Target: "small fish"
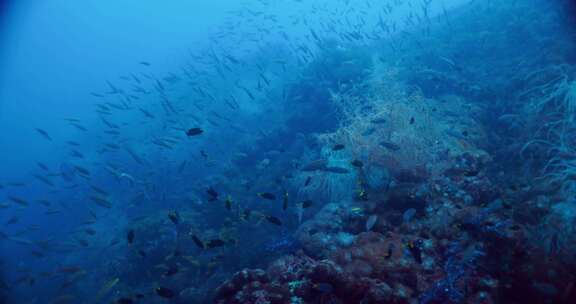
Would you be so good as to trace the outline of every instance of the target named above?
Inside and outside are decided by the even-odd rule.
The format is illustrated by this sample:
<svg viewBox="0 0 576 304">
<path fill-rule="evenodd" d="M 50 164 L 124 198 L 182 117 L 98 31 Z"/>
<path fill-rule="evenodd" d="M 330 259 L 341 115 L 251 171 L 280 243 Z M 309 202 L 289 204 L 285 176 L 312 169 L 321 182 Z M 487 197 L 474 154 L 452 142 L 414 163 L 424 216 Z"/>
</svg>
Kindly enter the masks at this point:
<svg viewBox="0 0 576 304">
<path fill-rule="evenodd" d="M 192 235 L 191 237 L 196 246 L 200 248 L 201 249 L 205 249 L 205 245 L 196 235 Z"/>
<path fill-rule="evenodd" d="M 130 298 L 121 298 L 116 301 L 116 304 L 134 304 L 134 300 L 133 300 Z"/>
<path fill-rule="evenodd" d="M 180 221 L 180 216 L 178 212 L 178 211 L 175 210 L 168 213 L 168 217 L 171 221 L 173 223 L 176 225 L 178 225 Z"/>
<path fill-rule="evenodd" d="M 40 162 L 37 162 L 37 166 L 41 168 L 43 170 L 48 172 L 50 171 L 48 167 L 44 164 Z"/>
<path fill-rule="evenodd" d="M 100 302 L 101 299 L 106 296 L 119 281 L 119 278 L 115 278 L 105 283 L 101 288 L 96 295 L 94 303 L 96 303 Z"/>
<path fill-rule="evenodd" d="M 325 169 L 327 167 L 328 161 L 324 159 L 318 159 L 320 160 L 315 160 L 303 166 L 300 170 L 306 172 L 317 171 Z"/>
<path fill-rule="evenodd" d="M 162 274 L 165 277 L 169 277 L 174 275 L 178 273 L 179 272 L 179 268 L 175 266 L 172 266 Z"/>
<path fill-rule="evenodd" d="M 376 118 L 369 121 L 373 124 L 383 124 L 387 122 L 388 121 L 384 118 Z"/>
<path fill-rule="evenodd" d="M 135 236 L 135 233 L 133 229 L 130 229 L 127 233 L 127 238 L 128 244 L 132 244 L 134 240 Z"/>
<path fill-rule="evenodd" d="M 229 211 L 231 211 L 232 207 L 232 202 L 233 202 L 230 196 L 229 195 L 225 201 L 225 208 Z"/>
<path fill-rule="evenodd" d="M 304 186 L 305 187 L 309 186 L 312 180 L 312 177 L 310 176 L 308 176 L 305 181 Z"/>
<path fill-rule="evenodd" d="M 364 165 L 362 161 L 356 159 L 356 160 L 351 161 L 351 165 L 358 168 L 362 168 Z"/>
<path fill-rule="evenodd" d="M 288 207 L 289 197 L 289 193 L 286 191 L 284 191 L 283 200 L 283 205 L 282 209 L 285 211 L 286 211 Z"/>
<path fill-rule="evenodd" d="M 223 240 L 219 239 L 210 239 L 212 240 L 208 240 L 205 244 L 205 247 L 208 248 L 215 248 L 223 246 L 226 244 Z"/>
<path fill-rule="evenodd" d="M 206 192 L 208 196 L 208 201 L 211 202 L 218 200 L 218 196 L 219 196 L 218 192 L 217 192 L 212 188 L 214 187 L 209 187 L 206 191 Z"/>
<path fill-rule="evenodd" d="M 276 200 L 276 196 L 274 194 L 267 192 L 260 192 L 256 194 L 263 199 L 270 200 Z"/>
<path fill-rule="evenodd" d="M 17 197 L 9 196 L 8 197 L 9 200 L 18 204 L 22 206 L 29 206 L 29 203 L 23 199 Z"/>
<path fill-rule="evenodd" d="M 200 135 L 204 132 L 203 129 L 197 127 L 195 128 L 190 128 L 187 132 L 186 130 L 186 135 L 189 137 Z"/>
<path fill-rule="evenodd" d="M 416 209 L 412 208 L 411 208 L 407 210 L 403 213 L 403 222 L 405 223 L 409 223 L 416 213 Z"/>
<path fill-rule="evenodd" d="M 281 226 L 282 224 L 281 220 L 278 218 L 274 216 L 268 215 L 266 215 L 265 218 L 267 221 L 275 225 Z"/>
<path fill-rule="evenodd" d="M 344 149 L 345 147 L 345 145 L 341 144 L 337 144 L 332 147 L 332 151 L 339 151 Z"/>
<path fill-rule="evenodd" d="M 323 171 L 339 174 L 347 174 L 351 172 L 348 169 L 339 167 L 327 167 L 323 169 L 325 170 Z"/>
<path fill-rule="evenodd" d="M 313 204 L 312 200 L 306 200 L 301 202 L 301 207 L 305 209 L 311 207 Z"/>
<path fill-rule="evenodd" d="M 104 198 L 97 196 L 90 196 L 90 199 L 97 204 L 102 207 L 110 209 L 111 207 L 112 209 L 112 204 L 105 198 Z"/>
<path fill-rule="evenodd" d="M 176 292 L 168 288 L 164 287 L 158 287 L 154 289 L 157 295 L 163 298 L 167 298 L 168 299 L 173 298 L 176 296 Z"/>
<path fill-rule="evenodd" d="M 382 142 L 380 142 L 380 146 L 381 146 L 391 151 L 396 151 L 400 150 L 400 146 L 397 145 L 393 143 L 384 141 Z"/>
<path fill-rule="evenodd" d="M 140 64 L 146 66 L 150 66 L 151 64 L 149 62 L 145 61 L 141 61 Z"/>
<path fill-rule="evenodd" d="M 52 139 L 48 133 L 44 130 L 39 128 L 34 129 L 42 136 L 46 139 L 50 141 L 52 141 Z"/>
<path fill-rule="evenodd" d="M 378 216 L 376 215 L 371 215 L 368 219 L 366 223 L 366 227 L 365 227 L 367 232 L 371 231 L 372 229 L 375 225 L 378 219 Z"/>
<path fill-rule="evenodd" d="M 413 117 L 410 119 L 410 123 L 411 125 L 415 123 L 415 118 Z"/>
<path fill-rule="evenodd" d="M 422 264 L 422 247 L 423 241 L 420 239 L 416 241 L 409 241 L 407 245 L 408 248 L 413 257 L 418 264 Z"/>
<path fill-rule="evenodd" d="M 333 292 L 334 291 L 334 287 L 329 283 L 317 283 L 313 285 L 313 288 L 321 293 L 328 294 Z"/>
</svg>

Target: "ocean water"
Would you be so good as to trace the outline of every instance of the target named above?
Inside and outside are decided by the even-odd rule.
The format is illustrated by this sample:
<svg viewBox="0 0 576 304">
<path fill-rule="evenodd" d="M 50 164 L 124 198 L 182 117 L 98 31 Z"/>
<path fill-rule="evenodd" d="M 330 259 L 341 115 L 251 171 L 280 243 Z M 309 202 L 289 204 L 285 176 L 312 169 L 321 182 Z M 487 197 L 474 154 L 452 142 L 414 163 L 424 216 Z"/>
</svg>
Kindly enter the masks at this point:
<svg viewBox="0 0 576 304">
<path fill-rule="evenodd" d="M 570 0 L 244 0 L 240 1 L 0 0 L 0 303 L 571 303 L 575 303 L 576 203 L 576 4 Z"/>
</svg>

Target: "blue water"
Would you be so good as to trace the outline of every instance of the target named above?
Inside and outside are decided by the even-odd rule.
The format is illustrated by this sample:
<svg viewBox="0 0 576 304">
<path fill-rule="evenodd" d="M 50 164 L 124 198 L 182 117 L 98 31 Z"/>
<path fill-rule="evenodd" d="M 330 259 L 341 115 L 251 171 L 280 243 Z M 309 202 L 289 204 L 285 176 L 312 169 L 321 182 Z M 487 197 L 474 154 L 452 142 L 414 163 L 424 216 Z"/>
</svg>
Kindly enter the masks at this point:
<svg viewBox="0 0 576 304">
<path fill-rule="evenodd" d="M 63 0 L 41 1 L 0 1 L 0 303 L 121 303 L 214 303 L 254 303 L 249 300 L 225 300 L 215 289 L 243 268 L 265 269 L 278 258 L 299 252 L 318 260 L 330 258 L 352 274 L 356 268 L 336 258 L 362 245 L 366 235 L 400 239 L 410 268 L 424 283 L 374 272 L 362 276 L 413 290 L 408 297 L 394 296 L 406 303 L 462 303 L 488 294 L 494 303 L 526 303 L 522 290 L 539 303 L 569 303 L 574 297 L 572 279 L 561 279 L 574 264 L 574 196 L 576 80 L 573 34 L 574 17 L 569 1 L 520 0 L 511 2 L 454 0 L 285 0 L 205 1 Z M 288 296 L 277 303 L 352 303 L 324 281 L 322 291 Z M 406 245 L 418 238 L 434 245 L 416 248 Z M 499 287 L 490 288 L 474 282 L 499 281 Z M 361 303 L 381 303 L 366 295 Z M 175 295 L 161 294 L 164 287 Z"/>
</svg>

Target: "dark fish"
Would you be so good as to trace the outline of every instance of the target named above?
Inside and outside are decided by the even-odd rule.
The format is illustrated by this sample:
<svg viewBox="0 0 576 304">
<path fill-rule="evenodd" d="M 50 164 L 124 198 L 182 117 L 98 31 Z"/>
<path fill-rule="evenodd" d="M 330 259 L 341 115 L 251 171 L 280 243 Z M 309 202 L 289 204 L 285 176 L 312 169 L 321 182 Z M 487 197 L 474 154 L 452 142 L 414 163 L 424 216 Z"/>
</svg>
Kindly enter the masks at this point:
<svg viewBox="0 0 576 304">
<path fill-rule="evenodd" d="M 257 194 L 257 195 L 263 199 L 270 200 L 276 200 L 276 196 L 274 194 L 266 192 L 261 192 Z"/>
<path fill-rule="evenodd" d="M 46 139 L 50 141 L 52 141 L 52 139 L 46 131 L 42 129 L 38 128 L 34 129 L 42 136 Z"/>
<path fill-rule="evenodd" d="M 289 195 L 287 191 L 284 191 L 283 200 L 283 209 L 284 211 L 287 210 L 288 206 L 288 203 Z"/>
<path fill-rule="evenodd" d="M 200 128 L 190 128 L 186 133 L 187 136 L 190 137 L 199 135 L 203 133 L 204 131 Z"/>
<path fill-rule="evenodd" d="M 218 200 L 218 196 L 219 196 L 218 192 L 217 192 L 211 187 L 209 187 L 206 191 L 206 192 L 208 195 L 208 201 L 210 202 Z"/>
<path fill-rule="evenodd" d="M 410 124 L 414 124 L 415 123 L 415 119 L 413 116 L 410 120 Z"/>
<path fill-rule="evenodd" d="M 38 167 L 39 167 L 43 170 L 48 172 L 50 171 L 48 167 L 44 164 L 40 162 L 37 162 Z"/>
<path fill-rule="evenodd" d="M 145 61 L 141 61 L 140 64 L 146 66 L 150 66 L 151 64 L 150 63 Z"/>
<path fill-rule="evenodd" d="M 169 277 L 174 275 L 178 273 L 179 272 L 179 268 L 175 266 L 173 266 L 171 267 L 163 273 L 164 278 L 165 277 Z"/>
<path fill-rule="evenodd" d="M 102 207 L 110 209 L 111 207 L 112 209 L 112 204 L 105 198 L 93 195 L 94 196 L 90 196 L 90 199 L 97 204 Z"/>
<path fill-rule="evenodd" d="M 205 245 L 206 248 L 215 248 L 223 246 L 226 244 L 223 240 L 219 239 L 213 239 L 208 241 L 207 241 Z"/>
<path fill-rule="evenodd" d="M 208 159 L 208 155 L 204 150 L 200 150 L 200 153 L 203 158 Z"/>
<path fill-rule="evenodd" d="M 383 141 L 385 142 L 380 142 L 380 145 L 385 148 L 392 151 L 396 151 L 400 150 L 400 146 L 399 146 L 395 144 L 390 142 L 387 142 Z"/>
<path fill-rule="evenodd" d="M 339 151 L 344 149 L 345 147 L 345 145 L 341 144 L 337 144 L 332 147 L 332 151 Z"/>
<path fill-rule="evenodd" d="M 422 240 L 418 240 L 416 241 L 412 241 L 408 242 L 407 246 L 411 254 L 417 263 L 420 264 L 422 263 L 422 251 L 421 253 L 422 245 Z"/>
<path fill-rule="evenodd" d="M 86 169 L 77 165 L 73 165 L 73 166 L 76 170 L 77 171 L 81 174 L 87 176 L 91 175 L 90 174 L 90 172 Z"/>
<path fill-rule="evenodd" d="M 326 167 L 324 170 L 324 171 L 333 173 L 342 174 L 346 174 L 351 172 L 348 169 L 339 167 Z"/>
<path fill-rule="evenodd" d="M 358 160 L 353 160 L 351 163 L 351 165 L 358 168 L 362 168 L 364 165 L 362 161 Z"/>
<path fill-rule="evenodd" d="M 306 186 L 310 185 L 311 181 L 312 181 L 312 177 L 310 176 L 308 176 L 305 181 L 304 186 L 304 187 L 308 187 Z"/>
<path fill-rule="evenodd" d="M 135 302 L 130 298 L 121 298 L 116 301 L 117 304 L 132 304 Z"/>
<path fill-rule="evenodd" d="M 192 239 L 196 246 L 200 248 L 201 249 L 205 249 L 205 244 L 195 235 L 191 235 Z"/>
<path fill-rule="evenodd" d="M 135 233 L 133 229 L 130 229 L 127 234 L 127 238 L 128 244 L 132 244 L 134 240 L 135 236 Z"/>
<path fill-rule="evenodd" d="M 326 283 L 318 283 L 313 285 L 314 289 L 322 293 L 326 294 L 331 293 L 334 291 L 334 286 L 333 288 L 332 284 Z"/>
<path fill-rule="evenodd" d="M 323 159 L 318 159 L 320 160 L 315 160 L 305 165 L 301 168 L 301 171 L 316 171 L 325 169 L 328 163 L 327 160 Z"/>
<path fill-rule="evenodd" d="M 374 124 L 382 124 L 386 123 L 386 119 L 384 118 L 375 118 L 377 119 L 372 119 L 370 122 Z"/>
<path fill-rule="evenodd" d="M 168 217 L 171 221 L 173 223 L 176 225 L 178 225 L 180 221 L 180 216 L 178 212 L 178 211 L 175 210 L 168 213 Z"/>
<path fill-rule="evenodd" d="M 49 186 L 53 187 L 55 186 L 53 182 L 49 179 L 43 176 L 35 174 L 33 174 L 34 177 L 45 184 Z"/>
<path fill-rule="evenodd" d="M 282 224 L 281 220 L 274 216 L 268 215 L 264 217 L 266 218 L 266 220 L 271 223 L 275 225 L 281 226 Z"/>
<path fill-rule="evenodd" d="M 225 201 L 225 208 L 229 211 L 231 211 L 232 207 L 232 200 L 229 196 Z"/>
<path fill-rule="evenodd" d="M 8 196 L 8 199 L 22 206 L 27 206 L 29 205 L 28 202 L 23 199 L 11 196 Z"/>
<path fill-rule="evenodd" d="M 314 203 L 310 200 L 306 200 L 301 203 L 302 208 L 306 209 L 307 208 L 311 207 L 313 204 Z"/>
<path fill-rule="evenodd" d="M 155 290 L 156 294 L 161 297 L 166 298 L 173 298 L 176 296 L 176 292 L 168 288 L 164 287 L 157 287 Z"/>
<path fill-rule="evenodd" d="M 368 136 L 373 134 L 376 130 L 376 128 L 370 128 L 366 130 L 360 135 L 364 136 Z"/>
</svg>

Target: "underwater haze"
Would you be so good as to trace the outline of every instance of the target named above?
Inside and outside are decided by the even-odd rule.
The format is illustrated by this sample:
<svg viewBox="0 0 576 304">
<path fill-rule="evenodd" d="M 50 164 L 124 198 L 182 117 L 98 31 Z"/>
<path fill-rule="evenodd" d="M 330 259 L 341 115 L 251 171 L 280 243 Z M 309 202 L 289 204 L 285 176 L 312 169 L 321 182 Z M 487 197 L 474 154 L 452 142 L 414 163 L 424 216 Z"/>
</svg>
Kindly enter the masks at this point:
<svg viewBox="0 0 576 304">
<path fill-rule="evenodd" d="M 0 2 L 0 260 L 0 303 L 216 303 L 220 304 L 375 303 L 576 303 L 576 66 L 576 4 L 571 0 L 244 0 L 238 1 L 16 0 Z"/>
</svg>

